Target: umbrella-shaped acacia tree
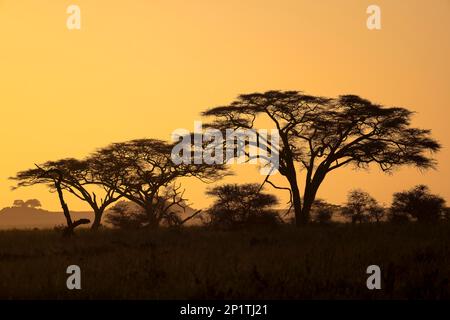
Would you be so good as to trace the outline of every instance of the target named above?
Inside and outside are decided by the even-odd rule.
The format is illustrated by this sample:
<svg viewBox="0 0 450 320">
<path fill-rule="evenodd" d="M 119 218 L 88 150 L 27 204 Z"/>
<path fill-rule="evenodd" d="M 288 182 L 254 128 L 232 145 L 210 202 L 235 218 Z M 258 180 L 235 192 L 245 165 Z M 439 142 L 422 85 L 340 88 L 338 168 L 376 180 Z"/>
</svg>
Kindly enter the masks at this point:
<svg viewBox="0 0 450 320">
<path fill-rule="evenodd" d="M 90 229 L 96 230 L 99 228 L 103 214 L 107 207 L 122 197 L 115 191 L 115 187 L 111 180 L 109 185 L 103 185 L 99 179 L 102 175 L 99 171 L 101 168 L 93 164 L 96 162 L 89 160 L 80 160 L 69 158 L 56 161 L 49 161 L 43 164 L 36 166 L 36 168 L 19 172 L 16 176 L 10 179 L 18 181 L 15 188 L 20 187 L 32 186 L 38 184 L 46 184 L 52 192 L 57 191 L 67 222 L 68 228 L 74 229 L 68 206 L 64 200 L 63 191 L 68 192 L 83 201 L 87 202 L 94 212 L 94 220 Z M 99 192 L 103 193 L 101 196 Z"/>
<path fill-rule="evenodd" d="M 279 171 L 288 181 L 291 194 L 291 202 L 294 208 L 297 226 L 307 223 L 310 217 L 310 210 L 319 188 L 328 173 L 347 165 L 353 165 L 358 168 L 367 166 L 372 163 L 376 164 L 384 171 L 390 171 L 398 166 L 410 165 L 425 169 L 433 167 L 435 163 L 428 153 L 438 151 L 441 145 L 429 136 L 431 131 L 410 127 L 411 111 L 400 107 L 385 107 L 353 95 L 346 95 L 333 99 L 306 95 L 297 91 L 271 91 L 263 93 L 243 94 L 237 100 L 228 105 L 216 107 L 203 112 L 204 116 L 215 117 L 209 127 L 223 129 L 255 129 L 257 117 L 266 117 L 278 131 L 280 139 L 280 146 L 267 146 L 274 152 L 279 154 Z M 299 170 L 305 170 L 305 180 L 300 184 L 298 174 Z M 270 182 L 267 175 L 265 182 Z M 302 198 L 300 190 L 303 186 Z"/>
</svg>

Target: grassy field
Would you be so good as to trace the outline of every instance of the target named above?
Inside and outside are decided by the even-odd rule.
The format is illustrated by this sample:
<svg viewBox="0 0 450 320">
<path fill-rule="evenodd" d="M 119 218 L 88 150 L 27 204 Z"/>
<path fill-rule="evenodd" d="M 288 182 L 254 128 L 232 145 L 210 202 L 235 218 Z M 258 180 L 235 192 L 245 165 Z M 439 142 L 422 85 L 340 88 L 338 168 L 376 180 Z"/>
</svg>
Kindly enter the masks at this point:
<svg viewBox="0 0 450 320">
<path fill-rule="evenodd" d="M 87 231 L 78 231 L 77 236 L 71 239 L 64 239 L 54 231 L 0 231 L 0 298 L 5 299 L 199 299 L 442 299 L 450 299 L 450 225 L 421 226 L 416 224 L 402 225 L 355 225 L 311 226 L 298 230 L 290 226 L 282 227 L 272 230 L 256 230 L 227 232 L 196 228 L 188 228 L 180 230 L 167 230 L 130 232 L 107 230 L 94 234 Z M 80 265 L 82 274 L 82 290 L 69 291 L 66 287 L 66 267 L 73 264 Z M 373 264 L 380 265 L 382 272 L 382 290 L 368 290 L 366 286 L 366 267 Z"/>
</svg>

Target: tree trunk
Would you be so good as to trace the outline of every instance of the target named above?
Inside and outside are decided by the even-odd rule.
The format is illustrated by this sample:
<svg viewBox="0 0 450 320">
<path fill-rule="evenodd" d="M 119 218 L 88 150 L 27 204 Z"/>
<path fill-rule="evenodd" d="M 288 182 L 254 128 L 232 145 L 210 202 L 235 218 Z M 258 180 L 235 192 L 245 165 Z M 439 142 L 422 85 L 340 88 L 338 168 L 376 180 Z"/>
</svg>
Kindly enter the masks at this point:
<svg viewBox="0 0 450 320">
<path fill-rule="evenodd" d="M 304 216 L 302 208 L 301 198 L 299 190 L 297 185 L 291 187 L 292 191 L 293 202 L 295 214 L 295 222 L 297 227 L 307 224 L 308 220 L 307 217 Z"/>
<path fill-rule="evenodd" d="M 312 206 L 315 200 L 316 195 L 318 188 L 312 184 L 307 184 L 305 188 L 304 196 L 303 197 L 302 216 L 305 221 L 307 224 L 310 220 L 310 214 Z"/>
<path fill-rule="evenodd" d="M 305 189 L 303 199 L 302 213 L 302 217 L 306 222 L 307 224 L 310 220 L 310 213 L 311 209 L 316 197 L 318 189 L 319 189 L 320 185 L 324 179 L 325 175 L 322 170 L 318 172 L 316 172 L 316 174 L 312 180 L 313 181 L 307 181 L 305 185 Z"/>
<path fill-rule="evenodd" d="M 66 219 L 67 225 L 63 232 L 63 237 L 68 237 L 74 235 L 74 230 L 77 226 L 90 223 L 90 220 L 86 219 L 81 219 L 74 222 L 72 220 L 68 206 L 65 201 L 64 198 L 62 186 L 62 177 L 61 173 L 57 172 L 58 176 L 58 178 L 54 180 L 54 184 L 57 191 L 61 206 L 63 210 L 63 213 Z"/>
<path fill-rule="evenodd" d="M 292 194 L 292 203 L 294 208 L 295 224 L 298 227 L 307 223 L 302 214 L 302 206 L 300 192 L 297 183 L 296 175 L 294 169 L 294 172 L 287 176 L 287 177 L 290 187 Z"/>
<path fill-rule="evenodd" d="M 95 214 L 94 221 L 91 226 L 91 230 L 96 231 L 100 228 L 101 224 L 102 214 L 103 216 L 103 211 L 99 210 L 98 211 L 94 211 L 94 216 Z"/>
<path fill-rule="evenodd" d="M 58 195 L 62 209 L 63 209 L 63 213 L 66 219 L 67 224 L 67 228 L 68 227 L 72 225 L 72 220 L 71 218 L 69 209 L 66 203 L 65 202 L 61 185 L 61 180 L 57 180 L 56 182 L 55 180 L 55 187 L 57 190 Z"/>
<path fill-rule="evenodd" d="M 304 220 L 304 224 L 309 223 L 310 219 L 310 214 L 313 202 L 314 202 L 314 200 L 311 196 L 307 196 L 309 197 L 304 196 L 302 211 L 301 215 Z"/>
<path fill-rule="evenodd" d="M 155 229 L 159 227 L 159 221 L 156 216 L 155 210 L 154 210 L 153 206 L 150 206 L 145 208 L 145 212 L 147 216 L 148 220 L 148 228 L 151 229 Z"/>
<path fill-rule="evenodd" d="M 74 229 L 79 226 L 85 224 L 89 224 L 91 220 L 87 219 L 80 219 L 78 220 L 77 220 L 70 225 L 64 229 L 63 234 L 64 237 L 69 237 L 74 235 Z"/>
</svg>

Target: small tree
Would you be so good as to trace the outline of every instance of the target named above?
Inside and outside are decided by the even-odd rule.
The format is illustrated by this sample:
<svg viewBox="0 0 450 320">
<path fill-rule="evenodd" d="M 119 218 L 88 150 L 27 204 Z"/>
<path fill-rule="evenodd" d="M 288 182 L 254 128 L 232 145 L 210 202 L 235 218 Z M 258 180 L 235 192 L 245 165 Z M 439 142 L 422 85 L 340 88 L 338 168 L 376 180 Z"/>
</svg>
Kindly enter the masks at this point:
<svg viewBox="0 0 450 320">
<path fill-rule="evenodd" d="M 337 207 L 321 199 L 316 199 L 313 204 L 311 210 L 313 221 L 321 224 L 325 224 L 331 222 L 334 213 L 336 208 Z"/>
<path fill-rule="evenodd" d="M 15 200 L 13 203 L 13 207 L 25 207 L 25 202 L 22 200 Z"/>
<path fill-rule="evenodd" d="M 432 194 L 427 186 L 423 185 L 419 185 L 409 190 L 396 193 L 394 195 L 391 210 L 391 214 L 398 217 L 403 216 L 414 219 L 421 223 L 426 222 L 436 222 L 443 218 L 445 211 L 445 200 L 440 196 Z"/>
<path fill-rule="evenodd" d="M 369 208 L 369 212 L 370 220 L 377 222 L 377 223 L 381 221 L 385 215 L 386 209 L 382 206 L 377 203 L 374 204 L 374 205 Z"/>
<path fill-rule="evenodd" d="M 262 193 L 258 184 L 245 184 L 241 185 L 235 184 L 228 184 L 219 186 L 213 188 L 207 192 L 208 195 L 216 197 L 217 199 L 207 212 L 210 225 L 225 228 L 232 228 L 253 225 L 274 225 L 281 221 L 276 211 L 271 208 L 278 203 L 277 199 L 274 195 Z"/>
<path fill-rule="evenodd" d="M 141 207 L 134 203 L 129 201 L 120 201 L 107 211 L 106 221 L 116 228 L 125 229 L 138 229 L 144 227 L 146 223 L 147 219 L 145 212 Z"/>
<path fill-rule="evenodd" d="M 34 208 L 38 208 L 42 206 L 41 202 L 37 199 L 30 199 L 28 200 L 23 204 L 27 207 Z"/>
<path fill-rule="evenodd" d="M 374 217 L 378 218 L 377 222 L 380 218 L 380 212 L 382 208 L 378 205 L 377 201 L 366 192 L 361 190 L 351 190 L 348 195 L 347 202 L 342 211 L 343 215 L 349 217 L 353 223 L 361 223 L 370 221 Z"/>
</svg>

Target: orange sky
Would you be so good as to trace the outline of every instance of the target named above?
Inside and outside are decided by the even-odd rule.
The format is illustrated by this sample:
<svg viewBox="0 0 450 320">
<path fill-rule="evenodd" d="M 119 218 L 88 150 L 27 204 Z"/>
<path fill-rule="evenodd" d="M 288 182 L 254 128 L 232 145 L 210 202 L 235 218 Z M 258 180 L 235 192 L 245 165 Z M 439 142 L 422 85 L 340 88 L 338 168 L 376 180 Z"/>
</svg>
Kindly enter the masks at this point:
<svg viewBox="0 0 450 320">
<path fill-rule="evenodd" d="M 84 0 L 61 1 L 47 0 L 0 0 L 0 148 L 2 152 L 0 171 L 0 207 L 8 206 L 16 199 L 40 198 L 47 209 L 60 209 L 57 199 L 42 186 L 11 192 L 8 177 L 39 162 L 67 157 L 83 157 L 96 148 L 109 143 L 144 137 L 170 139 L 171 132 L 177 128 L 193 129 L 193 120 L 200 120 L 199 113 L 207 107 L 229 103 L 237 94 L 274 89 L 293 89 L 326 96 L 353 93 L 383 104 L 404 106 L 417 112 L 413 125 L 431 129 L 444 148 L 437 156 L 439 170 L 421 173 L 413 169 L 403 169 L 388 177 L 374 168 L 370 173 L 344 169 L 329 175 L 318 196 L 340 204 L 350 189 L 361 186 L 386 205 L 390 202 L 392 193 L 420 183 L 428 184 L 433 191 L 449 199 L 450 165 L 448 115 L 450 104 L 450 0 L 397 0 L 393 1 L 333 0 L 271 0 L 201 0 L 132 0 L 128 1 Z M 380 5 L 382 12 L 382 31 L 369 31 L 366 27 L 366 7 L 371 4 Z M 66 9 L 72 3 L 81 7 L 82 30 L 69 31 L 66 27 Z M 207 203 L 203 184 L 187 182 L 187 194 L 197 208 Z M 261 177 L 253 171 L 240 169 L 238 175 L 226 181 L 260 181 Z M 71 209 L 86 209 L 85 204 L 72 199 Z"/>
</svg>

